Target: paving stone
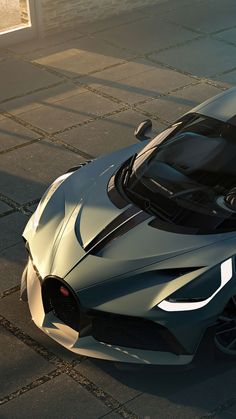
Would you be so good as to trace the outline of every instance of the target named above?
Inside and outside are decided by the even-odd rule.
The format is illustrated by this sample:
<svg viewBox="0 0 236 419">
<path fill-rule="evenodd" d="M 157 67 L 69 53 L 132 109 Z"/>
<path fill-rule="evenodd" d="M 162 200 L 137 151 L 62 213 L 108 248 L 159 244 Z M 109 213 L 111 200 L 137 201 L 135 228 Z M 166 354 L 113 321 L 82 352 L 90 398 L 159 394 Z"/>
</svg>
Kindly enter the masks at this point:
<svg viewBox="0 0 236 419">
<path fill-rule="evenodd" d="M 208 412 L 203 409 L 190 406 L 187 406 L 174 403 L 167 399 L 160 397 L 141 395 L 125 405 L 126 408 L 133 411 L 138 417 L 152 419 L 150 418 L 167 419 L 198 419 L 206 413 Z M 187 398 L 186 401 L 187 404 Z"/>
<path fill-rule="evenodd" d="M 76 154 L 56 144 L 42 140 L 42 141 L 27 146 L 10 152 L 1 156 L 1 192 L 20 203 L 25 203 L 41 197 L 43 193 L 51 182 L 70 168 L 78 164 L 84 160 Z"/>
<path fill-rule="evenodd" d="M 119 109 L 120 105 L 92 92 L 86 92 L 55 102 L 41 104 L 40 112 L 36 109 L 21 114 L 22 119 L 50 133 L 66 129 L 66 128 L 93 118 L 100 115 Z"/>
<path fill-rule="evenodd" d="M 182 115 L 205 100 L 217 94 L 222 92 L 222 90 L 205 83 L 201 83 L 196 85 L 190 86 L 168 95 L 151 101 L 145 104 L 137 107 L 148 112 L 165 120 L 172 122 L 176 120 Z"/>
<path fill-rule="evenodd" d="M 95 36 L 110 41 L 114 44 L 122 48 L 127 48 L 138 53 L 147 53 L 172 46 L 180 42 L 184 42 L 191 39 L 196 38 L 197 34 L 181 27 L 173 25 L 167 22 L 163 22 L 159 17 L 155 16 L 153 17 L 149 17 L 139 22 L 139 21 L 122 26 L 122 31 L 119 27 L 97 33 Z M 139 36 L 141 32 L 142 36 Z"/>
<path fill-rule="evenodd" d="M 103 403 L 81 387 L 78 383 L 74 382 L 71 378 L 65 375 L 61 375 L 35 389 L 34 389 L 11 401 L 1 407 L 1 411 L 4 418 L 9 417 L 16 419 L 28 418 L 30 410 L 30 416 L 36 419 L 49 418 L 66 419 L 64 418 L 94 419 L 100 417 L 108 412 L 110 410 Z"/>
<path fill-rule="evenodd" d="M 23 240 L 19 243 L 10 247 L 5 250 L 0 251 L 0 293 L 15 286 L 20 284 L 21 276 L 25 265 L 27 261 L 28 256 L 24 246 Z M 18 239 L 20 241 L 20 235 Z"/>
<path fill-rule="evenodd" d="M 139 393 L 138 391 L 134 389 L 123 383 L 124 379 L 127 375 L 127 371 L 118 371 L 113 363 L 99 360 L 88 359 L 81 362 L 76 368 L 81 374 L 85 376 L 99 387 L 117 400 L 121 403 L 124 403 L 136 397 Z"/>
<path fill-rule="evenodd" d="M 137 140 L 134 136 L 134 130 L 139 123 L 146 118 L 143 114 L 129 110 L 126 110 L 104 119 L 92 122 L 88 124 L 70 130 L 59 135 L 58 137 L 67 143 L 89 154 L 96 156 L 109 153 L 115 150 L 134 144 Z M 165 125 L 155 121 L 153 125 L 156 133 L 164 129 Z"/>
<path fill-rule="evenodd" d="M 36 326 L 32 320 L 28 305 L 28 303 L 20 301 L 20 295 L 19 291 L 18 291 L 7 296 L 0 300 L 0 311 L 3 316 L 16 326 L 22 330 L 28 335 L 40 344 L 44 346 L 49 352 L 53 353 L 65 361 L 71 362 L 77 360 L 79 364 L 81 358 L 77 355 L 66 349 L 50 338 Z M 18 284 L 20 284 L 21 274 L 18 279 Z"/>
<path fill-rule="evenodd" d="M 223 83 L 224 85 L 225 86 L 230 88 L 236 85 L 236 70 L 235 70 L 228 72 L 219 76 L 215 77 L 216 81 L 219 81 Z"/>
<path fill-rule="evenodd" d="M 198 418 L 213 410 L 223 401 L 235 396 L 234 381 L 235 383 L 235 368 L 232 363 L 224 363 L 220 364 L 205 365 L 205 372 L 202 366 L 202 368 L 180 374 L 174 373 L 156 375 L 157 380 L 155 386 L 153 385 L 151 392 L 146 392 L 124 406 L 133 411 L 141 417 L 145 416 L 156 417 L 165 419 L 180 418 Z M 141 387 L 145 389 L 145 374 L 143 374 L 143 383 L 135 388 Z M 154 383 L 154 376 L 151 381 Z M 149 388 L 151 388 L 150 383 L 149 381 Z"/>
<path fill-rule="evenodd" d="M 11 207 L 4 202 L 0 201 L 0 214 L 1 214 L 7 211 L 12 210 L 12 207 Z"/>
<path fill-rule="evenodd" d="M 234 397 L 234 404 L 225 412 L 228 413 L 231 415 L 233 415 L 234 419 L 236 416 L 236 401 Z"/>
<path fill-rule="evenodd" d="M 60 82 L 60 84 L 50 88 L 44 89 L 22 97 L 8 101 L 0 106 L 1 108 L 9 112 L 14 115 L 18 115 L 30 111 L 37 109 L 39 110 L 40 107 L 46 106 L 50 107 L 50 104 L 56 103 L 62 101 L 60 100 L 68 99 L 74 96 L 78 96 L 80 93 L 84 93 L 86 91 L 84 88 L 77 86 L 71 82 Z"/>
<path fill-rule="evenodd" d="M 8 51 L 1 49 L 0 50 L 0 62 L 9 58 L 9 55 Z"/>
<path fill-rule="evenodd" d="M 198 4 L 194 3 L 187 4 L 183 7 L 179 7 L 175 10 L 170 12 L 168 17 L 168 14 L 164 17 L 174 22 L 192 29 L 207 33 L 210 33 L 224 29 L 235 25 L 235 20 L 236 6 L 234 0 L 224 0 L 224 3 L 220 0 L 210 0 L 206 1 L 200 2 Z"/>
<path fill-rule="evenodd" d="M 52 68 L 72 79 L 90 72 L 102 70 L 104 68 L 124 61 L 125 58 L 130 58 L 133 54 L 124 51 L 101 40 L 96 36 L 88 38 L 88 37 L 68 42 L 55 47 L 33 53 L 30 58 L 39 64 L 42 64 L 47 67 Z"/>
<path fill-rule="evenodd" d="M 28 219 L 28 217 L 18 212 L 0 218 L 0 229 L 1 233 L 0 238 L 0 251 L 1 251 L 21 241 L 21 235 L 23 231 L 25 225 Z"/>
<path fill-rule="evenodd" d="M 47 374 L 56 368 L 48 362 L 18 339 L 9 332 L 0 326 L 1 340 L 1 349 L 0 366 L 1 372 L 0 397 L 2 398 L 28 384 L 43 375 Z M 1 417 L 14 417 L 8 413 L 9 416 L 2 415 Z M 3 414 L 2 407 L 1 408 L 1 415 Z M 8 407 L 5 404 L 5 409 Z"/>
<path fill-rule="evenodd" d="M 117 411 L 112 411 L 114 412 L 109 412 L 109 413 L 103 416 L 103 418 L 116 419 L 120 419 L 121 417 L 121 415 L 117 413 L 115 412 Z M 149 417 L 148 419 L 150 419 Z"/>
<path fill-rule="evenodd" d="M 39 138 L 39 137 L 40 136 L 33 132 L 16 122 L 7 118 L 3 118 L 5 119 L 0 120 L 0 151 L 6 150 L 8 149 L 33 140 Z"/>
<path fill-rule="evenodd" d="M 75 39 L 81 37 L 85 36 L 84 35 L 75 30 L 70 30 L 72 31 L 66 31 L 42 38 L 35 39 L 23 42 L 8 46 L 8 51 L 14 52 L 18 54 L 21 54 L 28 58 L 33 51 L 41 50 L 44 49 L 44 50 L 50 47 L 58 45 L 63 44 L 67 41 Z"/>
<path fill-rule="evenodd" d="M 230 411 L 226 410 L 227 411 L 223 411 L 218 414 L 214 415 L 214 419 L 233 419 L 233 418 L 235 419 L 235 415 L 234 413 L 230 413 Z"/>
<path fill-rule="evenodd" d="M 222 40 L 235 44 L 236 44 L 236 28 L 232 28 L 228 30 L 226 30 L 224 31 L 216 34 L 215 37 Z"/>
<path fill-rule="evenodd" d="M 2 101 L 16 96 L 21 95 L 39 88 L 45 87 L 57 82 L 61 80 L 60 79 L 46 71 L 37 67 L 30 63 L 14 58 L 10 58 L 1 62 L 0 63 L 0 71 L 1 75 L 0 84 L 0 93 L 1 91 L 0 101 Z"/>
<path fill-rule="evenodd" d="M 36 203 L 35 203 L 32 205 L 27 206 L 27 210 L 28 208 L 33 214 L 35 212 L 38 206 L 38 202 Z"/>
<path fill-rule="evenodd" d="M 173 48 L 151 55 L 152 58 L 160 62 L 170 65 L 179 70 L 188 72 L 196 76 L 203 77 L 208 77 L 219 74 L 227 70 L 233 69 L 236 65 L 236 48 L 221 41 L 213 39 L 208 38 L 204 39 L 195 40 L 185 45 L 180 46 L 177 48 Z"/>
<path fill-rule="evenodd" d="M 85 83 L 126 103 L 133 104 L 154 97 L 171 90 L 189 84 L 193 81 L 190 77 L 155 64 L 143 59 L 139 59 L 114 68 L 105 70 L 78 80 L 82 83 Z"/>
</svg>

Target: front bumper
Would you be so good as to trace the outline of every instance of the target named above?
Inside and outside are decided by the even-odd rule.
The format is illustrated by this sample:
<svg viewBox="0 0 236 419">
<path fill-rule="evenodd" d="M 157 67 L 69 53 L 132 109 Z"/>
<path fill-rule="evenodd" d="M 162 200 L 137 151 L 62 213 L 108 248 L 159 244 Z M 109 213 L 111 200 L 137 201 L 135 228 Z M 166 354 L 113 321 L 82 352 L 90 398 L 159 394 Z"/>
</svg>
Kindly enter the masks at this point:
<svg viewBox="0 0 236 419">
<path fill-rule="evenodd" d="M 22 278 L 22 287 L 25 288 L 25 280 L 27 283 L 27 294 L 29 306 L 33 321 L 41 330 L 61 345 L 73 352 L 81 355 L 113 361 L 144 364 L 171 365 L 183 365 L 191 362 L 194 355 L 190 354 L 176 354 L 166 351 L 160 351 L 126 347 L 109 343 L 95 339 L 92 335 L 84 336 L 80 336 L 80 333 L 67 325 L 64 322 L 54 315 L 53 311 L 46 313 L 44 307 L 42 297 L 41 280 L 30 259 L 27 268 Z M 139 333 L 142 334 L 142 329 Z"/>
</svg>

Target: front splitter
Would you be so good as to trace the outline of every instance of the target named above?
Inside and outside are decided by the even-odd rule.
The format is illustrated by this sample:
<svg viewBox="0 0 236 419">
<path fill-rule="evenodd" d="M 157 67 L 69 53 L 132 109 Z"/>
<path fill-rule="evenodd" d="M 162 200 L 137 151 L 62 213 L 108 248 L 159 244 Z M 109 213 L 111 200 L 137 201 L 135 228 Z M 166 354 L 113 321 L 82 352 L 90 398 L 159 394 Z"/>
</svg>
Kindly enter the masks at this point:
<svg viewBox="0 0 236 419">
<path fill-rule="evenodd" d="M 160 352 L 123 347 L 98 341 L 91 336 L 80 337 L 78 332 L 65 324 L 54 315 L 52 311 L 46 314 L 43 305 L 40 281 L 36 273 L 31 261 L 29 261 L 27 272 L 27 293 L 29 306 L 33 321 L 42 331 L 67 349 L 79 355 L 97 358 L 111 361 L 120 362 L 144 364 L 169 365 L 184 365 L 189 363 L 193 360 L 193 355 L 176 355 L 170 352 Z"/>
</svg>

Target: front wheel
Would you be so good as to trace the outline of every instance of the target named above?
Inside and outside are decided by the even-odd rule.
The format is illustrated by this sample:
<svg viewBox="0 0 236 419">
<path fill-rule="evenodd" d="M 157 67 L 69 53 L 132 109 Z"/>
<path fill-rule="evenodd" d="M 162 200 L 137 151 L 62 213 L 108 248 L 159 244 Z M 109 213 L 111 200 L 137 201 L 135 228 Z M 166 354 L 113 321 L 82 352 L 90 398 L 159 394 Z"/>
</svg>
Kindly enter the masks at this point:
<svg viewBox="0 0 236 419">
<path fill-rule="evenodd" d="M 221 353 L 230 357 L 236 357 L 236 294 L 230 300 L 226 306 L 223 312 L 219 318 L 216 327 L 216 331 L 214 341 L 215 339 L 215 344 L 217 348 Z"/>
</svg>

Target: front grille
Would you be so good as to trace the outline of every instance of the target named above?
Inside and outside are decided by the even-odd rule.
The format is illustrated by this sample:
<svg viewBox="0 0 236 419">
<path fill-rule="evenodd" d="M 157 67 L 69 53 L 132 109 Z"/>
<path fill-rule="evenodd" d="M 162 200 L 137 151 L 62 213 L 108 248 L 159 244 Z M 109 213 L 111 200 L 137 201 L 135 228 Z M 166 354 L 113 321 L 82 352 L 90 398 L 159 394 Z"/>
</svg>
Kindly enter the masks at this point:
<svg viewBox="0 0 236 419">
<path fill-rule="evenodd" d="M 73 329 L 79 332 L 81 337 L 91 335 L 97 340 L 112 345 L 148 350 L 170 352 L 177 354 L 186 354 L 185 350 L 175 337 L 170 333 L 168 329 L 152 321 L 141 318 L 114 314 L 102 312 L 95 310 L 86 310 L 80 306 L 78 298 L 66 283 L 58 277 L 47 277 L 42 284 L 42 297 L 45 313 L 52 311 L 57 318 Z M 68 296 L 62 295 L 60 288 L 63 286 L 68 292 Z"/>
<path fill-rule="evenodd" d="M 186 351 L 173 335 L 169 331 L 168 329 L 152 321 L 141 318 L 128 316 L 119 315 L 95 311 L 90 313 L 92 320 L 92 329 L 90 332 L 95 339 L 108 344 L 139 349 L 156 351 L 171 352 L 177 354 L 186 354 Z"/>
<path fill-rule="evenodd" d="M 49 277 L 44 280 L 42 287 L 42 298 L 45 312 L 47 313 L 53 311 L 54 315 L 59 319 L 76 331 L 80 331 L 80 313 L 78 301 L 76 297 L 72 291 L 63 281 L 58 278 L 53 277 Z M 62 286 L 68 291 L 68 296 L 63 296 L 60 290 Z"/>
</svg>

